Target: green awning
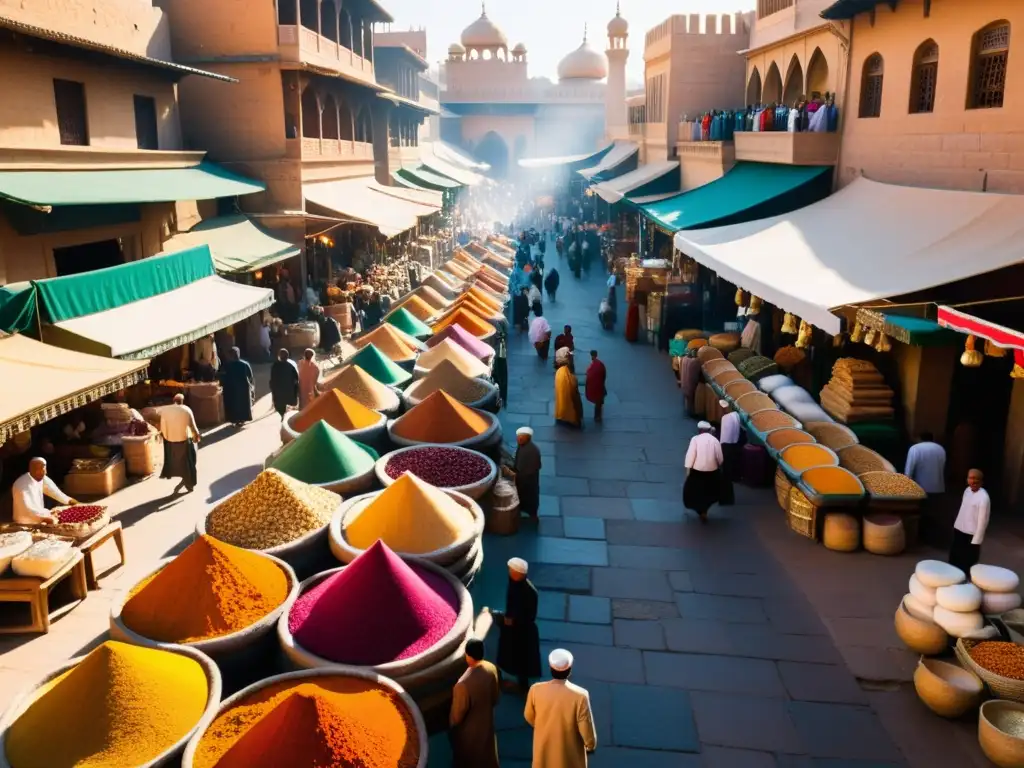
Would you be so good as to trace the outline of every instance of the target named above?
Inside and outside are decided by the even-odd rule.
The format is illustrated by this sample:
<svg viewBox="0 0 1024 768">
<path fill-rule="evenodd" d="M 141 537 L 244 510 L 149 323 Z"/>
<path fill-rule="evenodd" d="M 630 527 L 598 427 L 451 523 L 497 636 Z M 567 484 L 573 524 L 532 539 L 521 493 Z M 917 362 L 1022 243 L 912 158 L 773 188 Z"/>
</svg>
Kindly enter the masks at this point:
<svg viewBox="0 0 1024 768">
<path fill-rule="evenodd" d="M 856 321 L 867 327 L 884 333 L 891 338 L 902 343 L 917 346 L 961 346 L 963 339 L 960 334 L 942 327 L 936 321 L 921 317 L 893 314 L 865 308 L 859 308 L 856 313 Z"/>
<path fill-rule="evenodd" d="M 397 170 L 392 172 L 392 179 L 399 185 L 409 189 L 425 191 L 430 191 L 425 187 L 421 186 L 402 175 Z"/>
<path fill-rule="evenodd" d="M 425 166 L 421 165 L 414 168 L 403 168 L 398 170 L 397 174 L 411 181 L 416 185 L 423 188 L 442 192 L 462 188 L 462 184 L 432 171 Z"/>
<path fill-rule="evenodd" d="M 830 20 L 849 20 L 861 13 L 871 11 L 877 6 L 884 3 L 894 10 L 897 4 L 897 0 L 838 0 L 831 5 L 824 9 L 820 14 L 822 18 Z"/>
<path fill-rule="evenodd" d="M 4 286 L 0 286 L 0 332 L 7 333 L 24 333 L 35 325 L 36 313 L 35 290 L 30 282 L 23 282 Z"/>
<path fill-rule="evenodd" d="M 823 199 L 831 192 L 831 166 L 801 166 L 748 162 L 740 162 L 722 178 L 697 188 L 639 208 L 644 215 L 658 226 L 670 232 L 733 224 L 787 213 Z"/>
<path fill-rule="evenodd" d="M 216 271 L 223 274 L 236 274 L 252 272 L 297 255 L 302 251 L 294 245 L 269 234 L 245 215 L 238 214 L 205 220 L 186 233 L 175 236 L 165 243 L 165 254 L 205 245 L 209 246 Z"/>
<path fill-rule="evenodd" d="M 0 197 L 27 205 L 44 206 L 66 206 L 100 204 L 134 204 L 202 200 L 250 194 L 266 190 L 264 184 L 235 174 L 213 163 L 204 161 L 197 166 L 188 168 L 86 171 L 0 171 Z"/>
</svg>

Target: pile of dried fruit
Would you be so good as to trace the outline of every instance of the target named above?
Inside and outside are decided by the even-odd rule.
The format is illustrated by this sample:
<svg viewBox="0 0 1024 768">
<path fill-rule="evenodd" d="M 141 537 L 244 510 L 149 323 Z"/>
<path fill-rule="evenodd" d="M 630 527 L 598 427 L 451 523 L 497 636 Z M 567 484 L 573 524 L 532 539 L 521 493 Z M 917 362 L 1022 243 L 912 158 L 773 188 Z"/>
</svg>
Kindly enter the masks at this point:
<svg viewBox="0 0 1024 768">
<path fill-rule="evenodd" d="M 972 660 L 984 669 L 994 674 L 1016 680 L 1024 680 L 1024 647 L 1011 642 L 993 641 L 984 641 L 970 648 L 968 652 Z"/>
<path fill-rule="evenodd" d="M 91 522 L 103 514 L 105 507 L 97 505 L 74 505 L 59 510 L 55 510 L 58 521 L 62 524 L 67 524 L 86 523 Z"/>
<path fill-rule="evenodd" d="M 411 472 L 427 483 L 439 487 L 453 488 L 472 484 L 484 479 L 490 473 L 491 468 L 487 460 L 476 452 L 445 447 L 428 447 L 415 448 L 398 453 L 390 458 L 385 467 L 386 474 L 393 479 L 397 479 L 406 472 Z"/>
</svg>

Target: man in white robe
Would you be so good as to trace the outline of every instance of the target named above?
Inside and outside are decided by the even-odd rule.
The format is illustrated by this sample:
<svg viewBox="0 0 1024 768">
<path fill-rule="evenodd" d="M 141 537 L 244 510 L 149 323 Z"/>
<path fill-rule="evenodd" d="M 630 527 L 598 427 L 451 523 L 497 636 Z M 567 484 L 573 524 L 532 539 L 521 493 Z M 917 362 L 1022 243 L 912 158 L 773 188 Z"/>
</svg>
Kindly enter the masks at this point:
<svg viewBox="0 0 1024 768">
<path fill-rule="evenodd" d="M 535 684 L 529 690 L 524 715 L 526 720 L 534 730 L 532 768 L 586 768 L 589 754 L 597 749 L 596 731 L 588 691 L 568 681 L 572 670 L 573 656 L 568 650 L 556 649 L 548 657 L 553 680 Z"/>
</svg>

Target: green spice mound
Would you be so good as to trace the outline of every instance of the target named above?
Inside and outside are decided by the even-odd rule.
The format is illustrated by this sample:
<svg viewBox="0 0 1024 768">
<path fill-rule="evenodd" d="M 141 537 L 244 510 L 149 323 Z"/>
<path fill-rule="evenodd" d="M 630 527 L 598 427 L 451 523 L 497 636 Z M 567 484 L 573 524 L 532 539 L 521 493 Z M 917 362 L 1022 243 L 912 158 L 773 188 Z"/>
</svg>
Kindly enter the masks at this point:
<svg viewBox="0 0 1024 768">
<path fill-rule="evenodd" d="M 372 469 L 375 459 L 366 447 L 352 440 L 343 433 L 321 420 L 304 432 L 271 462 L 270 467 L 305 483 L 318 484 L 343 480 L 360 475 Z"/>
</svg>

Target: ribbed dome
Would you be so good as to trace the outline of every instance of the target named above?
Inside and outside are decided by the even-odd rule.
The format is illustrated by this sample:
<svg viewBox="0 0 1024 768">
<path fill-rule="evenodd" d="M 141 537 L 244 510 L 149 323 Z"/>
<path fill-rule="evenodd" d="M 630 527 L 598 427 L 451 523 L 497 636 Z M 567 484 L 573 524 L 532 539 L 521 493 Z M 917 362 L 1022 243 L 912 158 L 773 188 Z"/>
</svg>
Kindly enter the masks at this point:
<svg viewBox="0 0 1024 768">
<path fill-rule="evenodd" d="M 579 48 L 563 58 L 558 67 L 558 75 L 560 80 L 600 80 L 606 78 L 608 74 L 608 62 L 605 55 L 591 46 L 585 35 L 583 42 Z"/>
<path fill-rule="evenodd" d="M 467 48 L 480 48 L 507 47 L 507 39 L 503 31 L 492 22 L 484 11 L 480 18 L 464 29 L 461 35 L 461 44 Z"/>
</svg>

